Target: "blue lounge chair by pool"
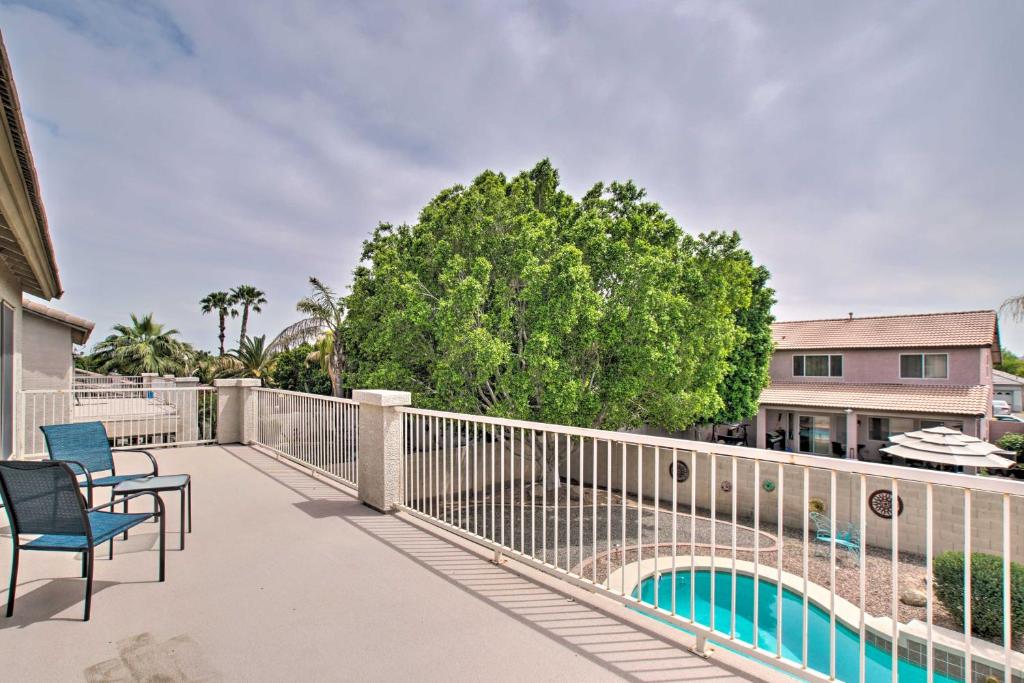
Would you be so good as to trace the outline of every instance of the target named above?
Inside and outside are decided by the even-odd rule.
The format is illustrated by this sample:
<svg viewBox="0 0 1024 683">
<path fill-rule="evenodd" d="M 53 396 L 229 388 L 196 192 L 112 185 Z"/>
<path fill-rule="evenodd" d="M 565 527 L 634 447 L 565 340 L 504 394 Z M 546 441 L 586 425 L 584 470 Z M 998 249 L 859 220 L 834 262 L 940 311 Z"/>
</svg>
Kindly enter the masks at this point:
<svg viewBox="0 0 1024 683">
<path fill-rule="evenodd" d="M 49 456 L 53 460 L 66 462 L 72 465 L 72 470 L 78 475 L 87 475 L 81 486 L 86 487 L 89 506 L 93 504 L 92 488 L 97 487 L 112 487 L 124 481 L 158 475 L 158 468 L 155 458 L 147 450 L 133 449 L 127 452 L 137 452 L 145 454 L 149 459 L 152 466 L 152 472 L 125 474 L 117 474 L 106 430 L 101 422 L 92 422 L 52 425 L 39 427 L 44 434 Z M 109 475 L 96 477 L 92 475 L 109 471 Z"/>
<path fill-rule="evenodd" d="M 13 557 L 7 602 L 6 617 L 13 616 L 20 550 L 82 552 L 82 575 L 86 580 L 85 593 L 84 620 L 88 622 L 90 615 L 94 558 L 97 547 L 137 524 L 155 517 L 160 523 L 159 546 L 159 582 L 165 579 L 164 506 L 158 495 L 150 492 L 142 492 L 94 507 L 87 507 L 76 476 L 69 463 L 49 461 L 0 461 L 0 496 L 5 504 L 11 527 Z M 116 513 L 103 510 L 123 501 L 142 495 L 150 495 L 154 498 L 155 512 L 133 513 Z M 38 535 L 31 540 L 22 542 L 21 534 Z"/>
<path fill-rule="evenodd" d="M 837 548 L 848 552 L 859 559 L 861 544 L 859 531 L 853 523 L 847 524 L 834 532 L 830 520 L 826 515 L 813 511 L 809 513 L 816 527 L 816 533 L 815 540 L 831 547 L 833 536 Z"/>
</svg>

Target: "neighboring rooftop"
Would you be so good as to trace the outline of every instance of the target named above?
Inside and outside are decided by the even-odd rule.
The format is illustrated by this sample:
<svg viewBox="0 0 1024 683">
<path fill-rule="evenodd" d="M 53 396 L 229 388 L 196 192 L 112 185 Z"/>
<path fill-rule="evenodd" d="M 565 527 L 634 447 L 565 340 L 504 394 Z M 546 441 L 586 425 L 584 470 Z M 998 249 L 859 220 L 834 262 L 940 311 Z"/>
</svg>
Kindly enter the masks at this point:
<svg viewBox="0 0 1024 683">
<path fill-rule="evenodd" d="M 833 349 L 991 347 L 997 356 L 999 347 L 997 316 L 994 310 L 979 310 L 958 312 L 845 318 L 781 322 L 773 323 L 773 337 L 777 350 Z"/>
<path fill-rule="evenodd" d="M 1017 376 L 1009 373 L 994 369 L 993 372 L 993 384 L 1008 385 L 1015 384 L 1024 386 L 1024 377 Z"/>
<path fill-rule="evenodd" d="M 72 339 L 75 344 L 85 344 L 94 328 L 94 322 L 51 307 L 27 297 L 23 297 L 22 305 L 25 312 L 31 313 L 69 327 L 72 333 Z"/>
<path fill-rule="evenodd" d="M 988 388 L 982 385 L 972 386 L 886 384 L 802 383 L 774 383 L 762 391 L 759 402 L 763 405 L 800 406 L 806 407 L 866 410 L 899 411 L 926 414 L 958 414 L 974 416 L 986 414 L 989 399 Z"/>
</svg>

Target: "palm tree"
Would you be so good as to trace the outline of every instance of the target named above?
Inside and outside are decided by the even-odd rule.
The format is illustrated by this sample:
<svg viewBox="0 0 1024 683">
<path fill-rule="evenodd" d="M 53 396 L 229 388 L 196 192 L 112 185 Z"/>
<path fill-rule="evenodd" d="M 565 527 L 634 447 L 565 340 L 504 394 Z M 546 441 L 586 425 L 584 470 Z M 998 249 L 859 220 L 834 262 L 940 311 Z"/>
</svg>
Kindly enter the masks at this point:
<svg viewBox="0 0 1024 683">
<path fill-rule="evenodd" d="M 233 317 L 237 317 L 238 313 L 234 307 L 235 303 L 231 294 L 223 291 L 216 291 L 209 294 L 200 301 L 203 314 L 208 314 L 216 311 L 219 319 L 219 352 L 222 357 L 225 353 L 225 345 L 226 319 L 228 316 Z"/>
<path fill-rule="evenodd" d="M 309 280 L 313 293 L 298 302 L 296 307 L 299 312 L 306 314 L 306 318 L 291 325 L 281 332 L 269 346 L 274 350 L 281 350 L 306 342 L 314 342 L 322 351 L 318 356 L 319 360 L 324 363 L 332 384 L 332 395 L 342 397 L 342 380 L 346 365 L 342 329 L 345 317 L 345 300 L 317 278 L 311 276 Z"/>
<path fill-rule="evenodd" d="M 99 371 L 106 373 L 116 372 L 123 375 L 137 375 L 143 373 L 167 374 L 180 372 L 196 352 L 190 345 L 176 338 L 179 332 L 175 329 L 165 329 L 163 325 L 154 321 L 152 313 L 140 317 L 131 313 L 131 324 L 118 324 L 113 327 L 114 333 L 97 344 L 93 353 Z"/>
<path fill-rule="evenodd" d="M 274 366 L 276 354 L 266 343 L 266 334 L 258 337 L 245 337 L 241 340 L 239 348 L 231 351 L 228 357 L 232 362 L 232 367 L 227 368 L 225 374 L 230 376 L 255 378 L 263 380 L 263 385 L 271 386 L 271 377 Z"/>
<path fill-rule="evenodd" d="M 1024 322 L 1024 294 L 1011 297 L 1004 301 L 1000 308 L 1000 313 L 1006 313 L 1014 320 L 1020 322 Z"/>
<path fill-rule="evenodd" d="M 241 285 L 232 289 L 230 295 L 233 303 L 242 307 L 240 336 L 239 341 L 239 348 L 241 348 L 242 341 L 247 337 L 247 331 L 248 319 L 250 311 L 257 313 L 262 311 L 261 306 L 267 303 L 264 292 L 251 285 Z"/>
</svg>

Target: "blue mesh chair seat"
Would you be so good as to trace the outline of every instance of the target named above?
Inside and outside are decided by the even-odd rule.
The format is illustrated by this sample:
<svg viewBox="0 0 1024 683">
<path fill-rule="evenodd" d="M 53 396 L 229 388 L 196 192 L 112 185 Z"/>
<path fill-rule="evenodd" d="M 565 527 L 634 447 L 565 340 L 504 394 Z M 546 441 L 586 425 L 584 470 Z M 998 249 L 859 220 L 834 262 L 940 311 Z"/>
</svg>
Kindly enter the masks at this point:
<svg viewBox="0 0 1024 683">
<path fill-rule="evenodd" d="M 87 488 L 89 504 L 93 502 L 92 491 L 93 487 L 111 487 L 123 481 L 159 474 L 155 458 L 147 450 L 137 449 L 128 452 L 144 453 L 149 459 L 152 467 L 151 472 L 118 475 L 107 434 L 101 421 L 51 425 L 39 427 L 44 435 L 50 459 L 68 463 L 76 474 L 85 475 L 86 479 L 81 485 Z M 94 474 L 107 472 L 111 474 L 98 477 Z"/>
<path fill-rule="evenodd" d="M 113 538 L 119 534 L 144 521 L 153 518 L 153 513 L 116 513 L 97 511 L 91 511 L 87 514 L 92 533 L 92 545 L 99 545 Z M 23 549 L 48 550 L 82 550 L 90 547 L 90 538 L 85 535 L 53 534 L 45 534 L 23 544 Z"/>
<path fill-rule="evenodd" d="M 68 463 L 53 461 L 9 461 L 0 463 L 0 501 L 5 505 L 11 528 L 13 555 L 6 616 L 13 616 L 20 550 L 82 552 L 82 576 L 86 579 L 84 621 L 90 618 L 94 557 L 98 546 L 130 528 L 154 517 L 159 521 L 159 581 L 165 580 L 164 506 L 158 495 L 152 492 L 141 492 L 90 508 L 81 493 L 76 474 Z M 104 511 L 117 504 L 144 495 L 153 497 L 155 511 L 129 514 Z M 21 535 L 34 535 L 33 539 L 22 542 Z"/>
</svg>

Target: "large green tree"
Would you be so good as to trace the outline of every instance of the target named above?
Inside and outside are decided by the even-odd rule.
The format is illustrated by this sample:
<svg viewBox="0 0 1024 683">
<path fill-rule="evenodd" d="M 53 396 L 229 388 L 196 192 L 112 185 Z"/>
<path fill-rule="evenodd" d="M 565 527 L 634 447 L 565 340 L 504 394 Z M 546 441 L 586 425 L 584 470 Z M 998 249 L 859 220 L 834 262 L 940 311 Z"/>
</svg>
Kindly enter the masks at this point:
<svg viewBox="0 0 1024 683">
<path fill-rule="evenodd" d="M 559 188 L 558 172 L 546 160 L 512 178 L 486 170 L 469 185 L 445 189 L 423 209 L 416 225 L 381 225 L 364 245 L 363 264 L 356 270 L 345 329 L 350 384 L 411 390 L 418 406 L 608 429 L 652 425 L 675 431 L 726 408 L 719 389 L 739 364 L 728 361 L 739 346 L 762 338 L 745 330 L 742 312 L 751 309 L 757 284 L 768 276 L 755 266 L 734 232 L 688 236 L 665 211 L 632 182 L 597 184 L 578 200 Z M 766 380 L 767 355 L 754 349 L 744 375 L 756 384 L 747 390 L 755 397 Z"/>
<path fill-rule="evenodd" d="M 1024 376 L 1024 360 L 1016 354 L 1004 347 L 1001 347 L 1001 355 L 1002 361 L 994 365 L 995 369 L 1017 376 Z"/>
<path fill-rule="evenodd" d="M 332 389 L 330 377 L 320 362 L 313 345 L 308 344 L 303 344 L 277 354 L 271 376 L 274 385 L 285 390 L 324 395 L 331 395 Z"/>
<path fill-rule="evenodd" d="M 722 401 L 722 408 L 715 414 L 702 418 L 701 422 L 727 423 L 738 422 L 751 418 L 758 412 L 760 392 L 770 381 L 769 368 L 773 347 L 771 324 L 773 320 L 772 308 L 775 302 L 774 290 L 768 287 L 769 272 L 764 266 L 754 266 L 751 259 L 752 273 L 750 305 L 735 309 L 735 320 L 739 330 L 737 341 L 727 359 L 728 368 L 718 387 L 718 393 Z"/>
<path fill-rule="evenodd" d="M 195 354 L 195 350 L 188 344 L 177 338 L 178 330 L 166 328 L 155 321 L 151 313 L 140 317 L 131 313 L 131 322 L 127 324 L 118 324 L 113 327 L 113 333 L 96 345 L 93 354 L 93 364 L 100 372 L 127 375 L 137 375 L 142 373 L 181 374 Z"/>
</svg>

